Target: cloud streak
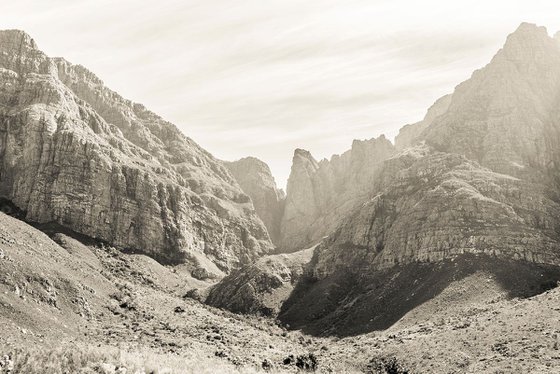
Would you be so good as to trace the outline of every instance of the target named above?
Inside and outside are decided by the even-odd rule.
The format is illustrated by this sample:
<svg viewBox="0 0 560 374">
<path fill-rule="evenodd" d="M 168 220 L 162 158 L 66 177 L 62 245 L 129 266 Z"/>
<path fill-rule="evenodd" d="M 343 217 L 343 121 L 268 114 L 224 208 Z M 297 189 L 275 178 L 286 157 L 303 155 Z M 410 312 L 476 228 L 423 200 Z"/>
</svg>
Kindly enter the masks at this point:
<svg viewBox="0 0 560 374">
<path fill-rule="evenodd" d="M 234 159 L 253 154 L 269 163 L 280 185 L 284 185 L 288 176 L 293 148 L 308 148 L 318 159 L 346 151 L 354 138 L 370 138 L 385 133 L 392 138 L 402 125 L 419 120 L 433 102 L 490 60 L 510 32 L 522 21 L 535 22 L 555 31 L 560 25 L 556 17 L 560 8 L 556 1 L 472 1 L 454 2 L 434 0 L 418 1 L 312 0 L 243 0 L 234 2 L 223 0 L 188 1 L 168 0 L 151 1 L 67 0 L 21 0 L 4 6 L 0 15 L 0 28 L 20 28 L 31 34 L 46 53 L 53 56 L 59 55 L 86 66 L 122 95 L 143 104 L 176 124 L 189 136 L 220 158 Z"/>
</svg>

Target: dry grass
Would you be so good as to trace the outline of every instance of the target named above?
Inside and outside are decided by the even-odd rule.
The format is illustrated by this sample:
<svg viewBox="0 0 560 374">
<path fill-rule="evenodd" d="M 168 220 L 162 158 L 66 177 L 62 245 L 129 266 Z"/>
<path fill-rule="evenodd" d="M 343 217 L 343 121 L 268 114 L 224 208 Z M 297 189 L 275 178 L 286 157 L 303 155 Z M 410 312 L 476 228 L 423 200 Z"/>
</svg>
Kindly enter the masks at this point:
<svg viewBox="0 0 560 374">
<path fill-rule="evenodd" d="M 144 349 L 133 352 L 109 346 L 94 347 L 90 346 L 64 346 L 66 347 L 48 348 L 36 347 L 28 349 L 21 348 L 11 352 L 14 363 L 14 373 L 37 374 L 49 374 L 70 373 L 91 374 L 96 373 L 145 374 L 198 373 L 202 374 L 219 373 L 246 374 L 261 373 L 262 369 L 255 367 L 236 367 L 217 358 L 207 357 L 203 352 L 193 352 L 187 355 L 160 354 Z M 266 373 L 276 373 L 273 370 Z"/>
</svg>

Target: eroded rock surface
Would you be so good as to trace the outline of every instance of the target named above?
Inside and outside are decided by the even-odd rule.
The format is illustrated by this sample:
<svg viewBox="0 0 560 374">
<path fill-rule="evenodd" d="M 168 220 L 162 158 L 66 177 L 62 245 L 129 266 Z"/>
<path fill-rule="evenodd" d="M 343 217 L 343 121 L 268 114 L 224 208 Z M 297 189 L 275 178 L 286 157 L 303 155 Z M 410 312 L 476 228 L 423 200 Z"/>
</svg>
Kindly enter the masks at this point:
<svg viewBox="0 0 560 374">
<path fill-rule="evenodd" d="M 283 191 L 277 188 L 276 183 L 268 165 L 259 159 L 252 157 L 247 157 L 236 161 L 224 163 L 241 187 L 244 192 L 250 197 L 257 213 L 265 225 L 273 243 L 277 244 L 280 236 L 280 226 L 284 208 L 284 203 L 285 195 Z"/>
<path fill-rule="evenodd" d="M 280 245 L 283 250 L 290 251 L 297 250 L 318 242 L 325 236 L 331 233 L 341 223 L 345 216 L 365 200 L 371 192 L 376 172 L 383 161 L 392 155 L 395 151 L 392 143 L 383 136 L 378 138 L 363 141 L 355 140 L 352 145 L 352 149 L 341 155 L 334 155 L 330 161 L 324 160 L 317 162 L 308 151 L 297 149 L 294 154 L 291 172 L 288 182 L 286 202 L 281 225 L 281 238 Z"/>
<path fill-rule="evenodd" d="M 102 81 L 82 66 L 72 64 L 60 58 L 50 58 L 40 51 L 32 39 L 22 31 L 0 31 L 0 197 L 8 199 L 25 212 L 25 218 L 30 221 L 58 223 L 75 231 L 120 247 L 134 249 L 168 261 L 179 261 L 190 257 L 193 253 L 202 254 L 226 271 L 267 253 L 272 247 L 265 227 L 256 215 L 250 199 L 241 190 L 223 164 L 184 135 L 174 126 L 138 104 L 130 102 L 104 86 Z"/>
<path fill-rule="evenodd" d="M 464 253 L 483 253 L 500 257 L 550 264 L 560 264 L 560 204 L 546 196 L 546 190 L 544 186 L 507 175 L 496 173 L 461 155 L 434 151 L 425 146 L 409 149 L 387 161 L 378 178 L 377 195 L 358 209 L 327 239 L 320 245 L 313 273 L 319 279 L 324 278 L 336 271 L 369 272 L 411 262 L 435 262 Z"/>
</svg>

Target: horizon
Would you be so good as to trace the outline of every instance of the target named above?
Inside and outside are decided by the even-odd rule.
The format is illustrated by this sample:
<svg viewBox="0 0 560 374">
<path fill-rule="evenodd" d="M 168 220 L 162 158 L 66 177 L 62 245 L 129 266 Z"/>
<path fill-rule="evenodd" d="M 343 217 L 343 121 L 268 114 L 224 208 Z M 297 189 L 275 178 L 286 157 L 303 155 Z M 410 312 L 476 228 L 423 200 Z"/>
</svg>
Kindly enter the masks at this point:
<svg viewBox="0 0 560 374">
<path fill-rule="evenodd" d="M 427 109 L 439 98 L 453 91 L 455 86 L 470 77 L 473 71 L 486 65 L 503 44 L 507 36 L 523 22 L 546 26 L 550 36 L 559 28 L 554 13 L 560 6 L 546 0 L 537 11 L 524 2 L 471 3 L 468 9 L 436 0 L 421 4 L 423 8 L 432 7 L 438 16 L 421 14 L 426 18 L 406 16 L 402 11 L 408 2 L 328 1 L 325 8 L 318 0 L 302 5 L 294 1 L 263 4 L 249 0 L 235 7 L 216 1 L 198 4 L 194 2 L 162 1 L 157 4 L 130 9 L 130 1 L 118 3 L 86 1 L 79 5 L 67 0 L 58 0 L 48 4 L 38 1 L 25 1 L 7 5 L 0 16 L 0 29 L 22 29 L 32 36 L 41 50 L 51 57 L 62 57 L 93 72 L 111 89 L 128 99 L 140 103 L 170 122 L 219 159 L 231 161 L 250 156 L 259 158 L 268 164 L 279 188 L 285 189 L 294 149 L 307 149 L 318 160 L 349 150 L 354 139 L 370 139 L 384 134 L 392 143 L 401 126 L 422 120 Z M 384 22 L 371 23 L 382 14 Z M 175 52 L 173 59 L 161 58 Z M 491 15 L 502 14 L 499 22 Z M 114 12 L 103 12 L 109 6 Z"/>
</svg>

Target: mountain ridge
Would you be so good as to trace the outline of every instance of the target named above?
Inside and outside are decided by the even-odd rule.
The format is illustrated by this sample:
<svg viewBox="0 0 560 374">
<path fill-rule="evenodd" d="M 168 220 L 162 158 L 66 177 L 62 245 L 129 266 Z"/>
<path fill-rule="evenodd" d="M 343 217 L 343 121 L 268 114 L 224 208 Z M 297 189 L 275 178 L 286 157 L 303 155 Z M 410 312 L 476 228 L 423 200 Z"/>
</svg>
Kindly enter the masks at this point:
<svg viewBox="0 0 560 374">
<path fill-rule="evenodd" d="M 435 274 L 439 264 L 449 261 L 461 262 L 473 256 L 488 256 L 504 261 L 560 267 L 560 194 L 559 174 L 560 124 L 557 107 L 560 97 L 560 45 L 541 27 L 523 23 L 516 31 L 508 36 L 504 45 L 486 66 L 474 72 L 471 77 L 457 86 L 454 92 L 439 99 L 428 111 L 423 121 L 403 128 L 392 150 L 379 157 L 377 166 L 368 165 L 371 178 L 364 184 L 366 191 L 352 208 L 340 215 L 335 226 L 326 238 L 317 238 L 318 245 L 306 267 L 307 277 L 297 279 L 291 297 L 285 301 L 277 317 L 294 328 L 314 327 L 309 331 L 318 334 L 346 334 L 355 317 L 350 312 L 355 302 L 367 303 L 373 292 L 368 285 L 368 277 L 387 273 L 376 292 L 386 293 L 382 283 L 400 274 L 399 268 L 423 264 Z M 313 190 L 318 185 L 305 175 L 317 173 L 321 163 L 313 162 L 308 153 L 296 151 L 294 158 L 301 182 L 301 201 L 315 201 Z M 383 326 L 365 323 L 356 333 L 362 333 Z M 236 289 L 227 289 L 230 300 L 236 298 Z M 393 302 L 390 297 L 376 301 L 388 305 Z M 399 297 L 408 298 L 414 297 L 405 289 Z M 305 167 L 297 167 L 303 156 L 307 156 Z M 301 226 L 304 233 L 310 228 L 307 223 Z M 291 198 L 287 190 L 287 208 Z M 525 276 L 532 278 L 530 270 Z"/>
</svg>

